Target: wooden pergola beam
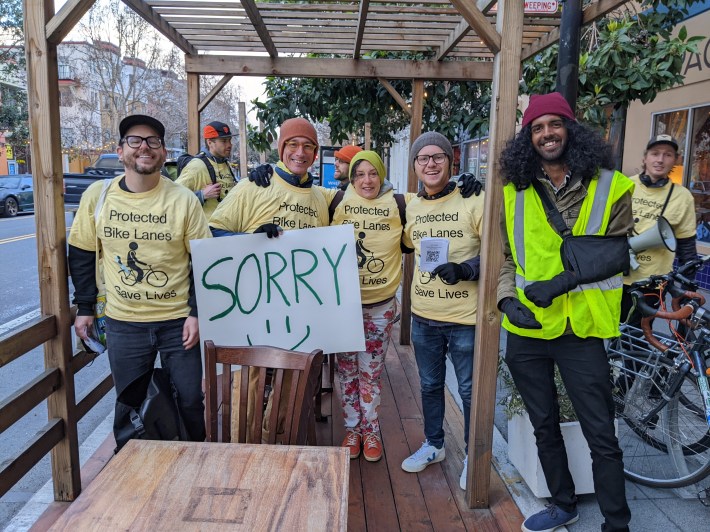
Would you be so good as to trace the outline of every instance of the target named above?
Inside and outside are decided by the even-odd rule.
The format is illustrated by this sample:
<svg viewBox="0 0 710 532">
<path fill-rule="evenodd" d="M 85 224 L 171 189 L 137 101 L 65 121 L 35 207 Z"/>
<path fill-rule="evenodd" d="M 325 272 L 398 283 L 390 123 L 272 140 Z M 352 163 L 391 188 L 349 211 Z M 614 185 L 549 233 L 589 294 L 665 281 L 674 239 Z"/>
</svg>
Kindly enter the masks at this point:
<svg viewBox="0 0 710 532">
<path fill-rule="evenodd" d="M 139 15 L 186 54 L 197 54 L 197 50 L 159 15 L 146 3 L 141 0 L 120 0 Z"/>
<path fill-rule="evenodd" d="M 205 97 L 198 105 L 198 112 L 201 113 L 221 91 L 228 82 L 232 79 L 233 75 L 224 75 L 220 80 Z"/>
<path fill-rule="evenodd" d="M 393 86 L 386 80 L 382 78 L 378 78 L 378 80 L 398 104 L 402 109 L 405 112 L 412 118 L 412 111 L 405 101 Z"/>
<path fill-rule="evenodd" d="M 199 118 L 200 114 L 199 110 L 200 80 L 198 74 L 191 73 L 187 73 L 187 130 L 188 152 L 194 154 L 199 151 L 200 141 L 200 136 L 199 132 L 200 122 Z"/>
<path fill-rule="evenodd" d="M 219 55 L 188 55 L 185 60 L 185 68 L 187 73 L 214 75 L 230 74 L 244 76 L 312 77 L 341 78 L 363 78 L 408 79 L 462 81 L 491 81 L 493 72 L 493 63 L 481 61 L 416 61 L 377 59 L 364 60 L 325 58 L 300 58 L 292 57 L 280 58 Z"/>
<path fill-rule="evenodd" d="M 357 27 L 353 51 L 353 59 L 359 59 L 362 42 L 369 9 L 369 0 L 361 0 L 359 10 Z"/>
<path fill-rule="evenodd" d="M 600 1 L 591 5 L 583 11 L 582 25 L 588 24 L 612 11 L 622 5 L 628 2 L 628 0 L 598 0 Z M 543 50 L 559 41 L 561 28 L 557 27 L 535 42 L 529 45 L 522 50 L 521 61 L 524 61 L 534 56 Z"/>
<path fill-rule="evenodd" d="M 464 18 L 449 35 L 444 43 L 438 48 L 434 58 L 438 61 L 443 60 L 471 30 L 470 24 Z M 477 8 L 485 15 L 496 2 L 496 0 L 477 0 Z"/>
<path fill-rule="evenodd" d="M 61 8 L 58 13 L 53 16 L 46 25 L 45 32 L 47 42 L 55 45 L 60 43 L 69 33 L 83 16 L 93 5 L 96 0 L 68 0 Z"/>
<path fill-rule="evenodd" d="M 50 0 L 24 0 L 24 23 L 30 140 L 34 194 L 37 253 L 37 268 L 39 279 L 40 311 L 43 316 L 56 316 L 57 335 L 44 343 L 44 362 L 46 370 L 58 369 L 61 375 L 60 387 L 47 398 L 47 415 L 50 420 L 60 420 L 61 440 L 51 448 L 51 464 L 54 487 L 54 499 L 58 501 L 72 501 L 78 496 L 81 488 L 74 377 L 70 367 L 72 347 L 66 252 L 67 241 L 62 183 L 63 178 L 61 148 L 57 54 L 57 46 L 47 41 L 46 34 L 47 25 L 54 15 L 54 3 Z"/>
<path fill-rule="evenodd" d="M 499 274 L 503 260 L 499 218 L 503 197 L 503 189 L 499 161 L 506 142 L 515 135 L 520 60 L 523 26 L 524 3 L 519 0 L 498 0 L 497 29 L 504 37 L 501 43 L 501 49 L 496 55 L 491 100 L 488 178 L 486 184 L 482 240 L 480 254 L 482 258 L 479 285 L 472 393 L 471 402 L 468 456 L 467 501 L 470 507 L 486 509 L 489 505 L 489 498 L 493 427 L 500 333 L 500 314 L 498 310 L 496 297 Z"/>
<path fill-rule="evenodd" d="M 455 7 L 490 50 L 494 54 L 500 52 L 501 40 L 501 35 L 494 28 L 478 7 L 465 0 L 450 0 L 452 5 Z"/>
<path fill-rule="evenodd" d="M 259 36 L 266 50 L 272 58 L 278 57 L 278 52 L 264 21 L 254 0 L 241 0 L 241 4 L 250 20 L 255 30 Z"/>
</svg>

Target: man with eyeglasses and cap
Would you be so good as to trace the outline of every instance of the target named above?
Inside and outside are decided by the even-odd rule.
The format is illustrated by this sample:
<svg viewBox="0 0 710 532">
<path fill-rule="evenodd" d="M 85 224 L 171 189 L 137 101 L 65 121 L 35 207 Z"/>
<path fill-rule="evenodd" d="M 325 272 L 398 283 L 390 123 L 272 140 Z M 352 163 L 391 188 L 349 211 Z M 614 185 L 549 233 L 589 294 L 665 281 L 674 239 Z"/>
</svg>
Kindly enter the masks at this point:
<svg viewBox="0 0 710 532">
<path fill-rule="evenodd" d="M 349 170 L 350 164 L 354 156 L 363 150 L 361 147 L 352 145 L 347 145 L 334 152 L 335 163 L 334 164 L 334 178 L 339 182 L 338 189 L 344 191 L 347 189 L 350 182 L 350 174 Z"/>
<path fill-rule="evenodd" d="M 675 257 L 681 265 L 696 258 L 696 219 L 694 199 L 690 191 L 681 185 L 674 184 L 669 177 L 679 157 L 677 140 L 666 134 L 659 134 L 650 139 L 644 152 L 642 163 L 642 172 L 629 178 L 635 183 L 632 201 L 634 224 L 634 234 L 640 234 L 652 228 L 661 216 L 667 220 L 672 228 L 676 239 L 676 248 L 675 253 L 661 246 L 635 253 L 639 268 L 630 270 L 629 275 L 624 277 L 624 290 L 622 298 L 621 320 L 639 328 L 642 316 L 639 312 L 633 310 L 633 299 L 631 295 L 631 284 L 652 275 L 665 274 L 672 270 Z M 649 298 L 645 302 L 657 308 L 660 303 L 658 298 Z"/>
<path fill-rule="evenodd" d="M 206 152 L 202 152 L 191 159 L 184 168 L 178 170 L 179 174 L 176 182 L 187 187 L 195 193 L 203 206 L 205 214 L 208 219 L 228 193 L 237 183 L 229 163 L 232 147 L 232 138 L 235 136 L 227 124 L 217 121 L 212 121 L 203 128 L 203 136 L 205 140 Z"/>
<path fill-rule="evenodd" d="M 177 392 L 180 410 L 190 440 L 203 441 L 205 437 L 204 406 L 202 391 L 202 371 L 196 301 L 192 274 L 190 240 L 210 237 L 207 220 L 196 196 L 187 189 L 161 176 L 161 168 L 167 156 L 164 139 L 165 129 L 162 123 L 148 115 L 132 115 L 123 119 L 119 125 L 120 139 L 117 152 L 125 167 L 125 173 L 105 182 L 99 181 L 91 185 L 83 195 L 68 240 L 68 263 L 75 291 L 74 298 L 78 310 L 74 325 L 76 334 L 85 341 L 92 330 L 97 290 L 97 257 L 102 257 L 106 296 L 106 335 L 109 360 L 117 396 L 140 377 L 152 371 L 157 353 Z M 129 265 L 140 259 L 144 275 L 139 276 Z M 119 407 L 117 403 L 114 434 L 119 435 Z"/>
</svg>

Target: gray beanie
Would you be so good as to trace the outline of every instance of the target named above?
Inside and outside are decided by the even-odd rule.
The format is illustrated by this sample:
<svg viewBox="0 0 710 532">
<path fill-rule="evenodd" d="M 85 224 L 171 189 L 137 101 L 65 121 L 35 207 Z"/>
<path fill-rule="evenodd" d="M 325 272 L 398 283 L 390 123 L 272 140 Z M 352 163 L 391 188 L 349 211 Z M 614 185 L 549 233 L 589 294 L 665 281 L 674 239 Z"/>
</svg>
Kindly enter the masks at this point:
<svg viewBox="0 0 710 532">
<path fill-rule="evenodd" d="M 430 145 L 439 146 L 448 157 L 450 164 L 453 160 L 453 149 L 451 144 L 447 138 L 438 132 L 426 132 L 422 134 L 415 140 L 410 149 L 410 163 L 414 168 L 415 158 L 423 148 Z"/>
</svg>

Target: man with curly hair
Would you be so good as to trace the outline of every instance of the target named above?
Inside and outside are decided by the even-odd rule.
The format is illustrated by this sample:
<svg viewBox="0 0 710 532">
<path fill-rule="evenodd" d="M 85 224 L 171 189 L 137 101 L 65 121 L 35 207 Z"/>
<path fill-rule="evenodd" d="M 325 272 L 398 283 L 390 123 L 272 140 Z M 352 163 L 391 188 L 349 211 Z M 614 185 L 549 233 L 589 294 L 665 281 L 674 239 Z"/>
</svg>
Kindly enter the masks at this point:
<svg viewBox="0 0 710 532">
<path fill-rule="evenodd" d="M 627 531 L 631 513 L 626 501 L 622 457 L 614 427 L 614 407 L 603 339 L 617 336 L 622 288 L 621 270 L 608 272 L 608 278 L 595 282 L 587 282 L 581 270 L 565 270 L 561 256 L 562 236 L 596 235 L 606 237 L 625 237 L 633 227 L 631 204 L 633 183 L 620 173 L 612 171 L 611 149 L 596 132 L 576 122 L 574 112 L 560 93 L 533 95 L 523 116 L 522 129 L 507 145 L 501 156 L 501 167 L 505 184 L 501 224 L 505 261 L 500 274 L 497 298 L 499 309 L 504 313 L 503 326 L 507 331 L 506 361 L 534 427 L 539 457 L 551 495 L 551 503 L 542 511 L 527 518 L 522 527 L 527 532 L 549 531 L 578 520 L 577 501 L 559 423 L 559 408 L 554 380 L 554 365 L 558 366 L 591 451 L 595 489 L 604 520 L 602 531 Z M 554 226 L 555 207 L 566 227 Z M 603 262 L 614 262 L 606 255 Z"/>
</svg>

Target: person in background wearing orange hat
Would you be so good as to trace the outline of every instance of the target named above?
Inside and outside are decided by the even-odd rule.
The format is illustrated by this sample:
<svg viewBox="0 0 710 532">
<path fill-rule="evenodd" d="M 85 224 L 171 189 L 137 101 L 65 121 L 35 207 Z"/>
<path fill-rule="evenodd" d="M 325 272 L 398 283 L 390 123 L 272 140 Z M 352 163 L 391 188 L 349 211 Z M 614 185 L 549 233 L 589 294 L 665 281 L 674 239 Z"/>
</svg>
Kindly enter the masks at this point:
<svg viewBox="0 0 710 532">
<path fill-rule="evenodd" d="M 231 131 L 228 125 L 217 121 L 212 121 L 203 128 L 203 134 L 207 151 L 202 152 L 191 159 L 184 168 L 178 170 L 179 175 L 176 182 L 185 186 L 194 192 L 202 204 L 205 214 L 208 219 L 236 182 L 235 178 L 228 161 L 232 150 L 232 139 L 235 135 Z"/>
<path fill-rule="evenodd" d="M 591 265 L 606 279 L 587 281 L 585 268 L 565 269 L 561 258 L 562 238 L 594 235 L 602 242 L 601 237 L 617 237 L 607 242 L 625 241 L 633 226 L 631 203 L 634 183 L 619 172 L 614 172 L 610 146 L 595 131 L 576 122 L 574 111 L 559 92 L 532 96 L 523 117 L 521 130 L 507 145 L 500 158 L 504 192 L 501 232 L 505 259 L 500 272 L 497 298 L 499 309 L 505 314 L 502 325 L 507 331 L 505 360 L 526 408 L 535 433 L 538 455 L 552 499 L 545 509 L 528 517 L 522 525 L 523 532 L 550 531 L 578 520 L 577 499 L 561 432 L 554 369 L 557 365 L 591 452 L 595 490 L 604 521 L 601 531 L 627 531 L 631 516 L 625 493 L 624 465 L 614 425 L 615 411 L 604 339 L 618 336 L 624 260 L 628 266 L 628 247 L 601 254 L 588 253 L 586 271 Z"/>
<path fill-rule="evenodd" d="M 335 165 L 334 178 L 339 181 L 338 189 L 345 191 L 347 188 L 350 181 L 350 176 L 349 169 L 352 158 L 359 152 L 364 151 L 359 146 L 347 145 L 334 153 L 335 161 Z"/>
</svg>

